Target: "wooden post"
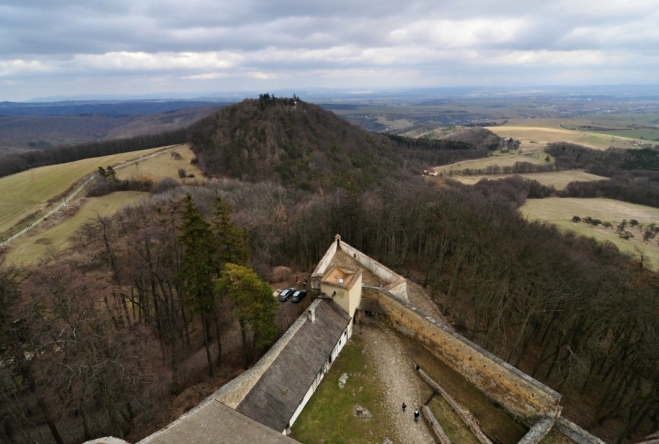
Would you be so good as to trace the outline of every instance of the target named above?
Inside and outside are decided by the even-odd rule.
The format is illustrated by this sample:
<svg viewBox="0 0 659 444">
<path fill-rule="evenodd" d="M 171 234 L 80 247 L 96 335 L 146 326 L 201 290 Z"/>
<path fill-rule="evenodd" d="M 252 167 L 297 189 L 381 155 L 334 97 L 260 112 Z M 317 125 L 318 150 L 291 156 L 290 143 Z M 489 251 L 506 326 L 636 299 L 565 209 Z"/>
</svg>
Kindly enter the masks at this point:
<svg viewBox="0 0 659 444">
<path fill-rule="evenodd" d="M 427 406 L 424 405 L 420 408 L 438 439 L 440 444 L 452 444 L 448 437 L 445 433 L 439 422 L 438 422 L 433 414 Z"/>
<path fill-rule="evenodd" d="M 438 391 L 447 402 L 460 417 L 476 437 L 482 444 L 493 444 L 491 440 L 485 435 L 476 421 L 469 412 L 456 401 L 436 382 L 431 378 L 421 369 L 415 364 L 418 373 L 429 385 Z"/>
</svg>

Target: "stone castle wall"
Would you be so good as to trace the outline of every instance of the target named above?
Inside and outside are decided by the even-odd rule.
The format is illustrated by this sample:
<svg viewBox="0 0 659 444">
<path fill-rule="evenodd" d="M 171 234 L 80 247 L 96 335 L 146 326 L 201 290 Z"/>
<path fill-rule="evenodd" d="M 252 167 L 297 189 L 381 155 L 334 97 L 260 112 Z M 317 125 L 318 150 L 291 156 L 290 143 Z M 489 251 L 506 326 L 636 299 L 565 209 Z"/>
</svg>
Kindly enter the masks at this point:
<svg viewBox="0 0 659 444">
<path fill-rule="evenodd" d="M 475 344 L 458 334 L 442 323 L 426 315 L 405 301 L 386 291 L 375 287 L 364 287 L 363 298 L 376 298 L 387 315 L 387 320 L 393 328 L 417 340 L 448 365 L 465 377 L 491 399 L 498 403 L 514 416 L 527 423 L 531 424 L 541 417 L 559 417 L 561 409 L 559 405 L 561 395 Z"/>
</svg>

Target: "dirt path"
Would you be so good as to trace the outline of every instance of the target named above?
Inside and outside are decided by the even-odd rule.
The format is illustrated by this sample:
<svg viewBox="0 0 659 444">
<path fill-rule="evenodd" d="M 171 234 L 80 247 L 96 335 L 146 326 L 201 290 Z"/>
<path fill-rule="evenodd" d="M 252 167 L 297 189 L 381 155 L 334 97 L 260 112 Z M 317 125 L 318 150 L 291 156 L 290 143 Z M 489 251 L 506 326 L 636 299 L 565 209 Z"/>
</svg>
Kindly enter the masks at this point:
<svg viewBox="0 0 659 444">
<path fill-rule="evenodd" d="M 389 437 L 396 443 L 418 444 L 435 442 L 423 419 L 419 418 L 419 423 L 413 422 L 413 414 L 415 407 L 419 407 L 426 400 L 421 398 L 420 382 L 414 373 L 411 362 L 402 352 L 402 345 L 393 333 L 382 331 L 374 327 L 362 326 L 362 336 L 364 344 L 364 350 L 367 355 L 368 362 L 375 366 L 379 381 L 383 385 L 385 414 L 389 416 L 389 421 L 394 435 Z M 403 401 L 407 406 L 407 411 L 403 414 L 401 408 Z"/>
</svg>

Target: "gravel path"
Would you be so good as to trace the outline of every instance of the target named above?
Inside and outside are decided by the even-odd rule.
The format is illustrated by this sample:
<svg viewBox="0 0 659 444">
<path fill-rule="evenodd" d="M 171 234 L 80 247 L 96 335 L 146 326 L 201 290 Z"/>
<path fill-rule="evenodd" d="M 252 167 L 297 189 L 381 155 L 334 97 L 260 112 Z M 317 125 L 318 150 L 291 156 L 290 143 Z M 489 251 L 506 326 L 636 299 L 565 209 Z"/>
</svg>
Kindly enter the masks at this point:
<svg viewBox="0 0 659 444">
<path fill-rule="evenodd" d="M 394 333 L 382 331 L 374 327 L 362 326 L 362 336 L 364 343 L 364 349 L 369 362 L 375 365 L 377 375 L 384 392 L 385 414 L 389 416 L 389 421 L 394 435 L 388 437 L 396 443 L 422 444 L 435 442 L 423 418 L 419 418 L 419 423 L 414 423 L 413 414 L 415 407 L 419 407 L 425 400 L 420 399 L 421 393 L 420 386 L 421 382 L 414 372 L 411 361 L 402 354 L 402 347 Z M 403 401 L 407 406 L 407 411 L 403 414 L 401 408 Z"/>
</svg>

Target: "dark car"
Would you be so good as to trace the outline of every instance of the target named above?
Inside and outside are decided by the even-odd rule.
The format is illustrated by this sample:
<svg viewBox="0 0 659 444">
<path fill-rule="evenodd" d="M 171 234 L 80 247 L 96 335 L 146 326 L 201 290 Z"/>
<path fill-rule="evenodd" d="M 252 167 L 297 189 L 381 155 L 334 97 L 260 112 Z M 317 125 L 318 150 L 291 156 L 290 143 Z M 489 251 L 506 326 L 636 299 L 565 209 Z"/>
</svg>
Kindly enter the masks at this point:
<svg viewBox="0 0 659 444">
<path fill-rule="evenodd" d="M 284 302 L 288 300 L 288 299 L 295 291 L 295 289 L 293 288 L 288 288 L 284 290 L 279 294 L 278 298 L 280 302 Z"/>
<path fill-rule="evenodd" d="M 299 302 L 306 294 L 306 290 L 297 290 L 299 291 L 295 291 L 292 297 L 292 302 Z"/>
</svg>

